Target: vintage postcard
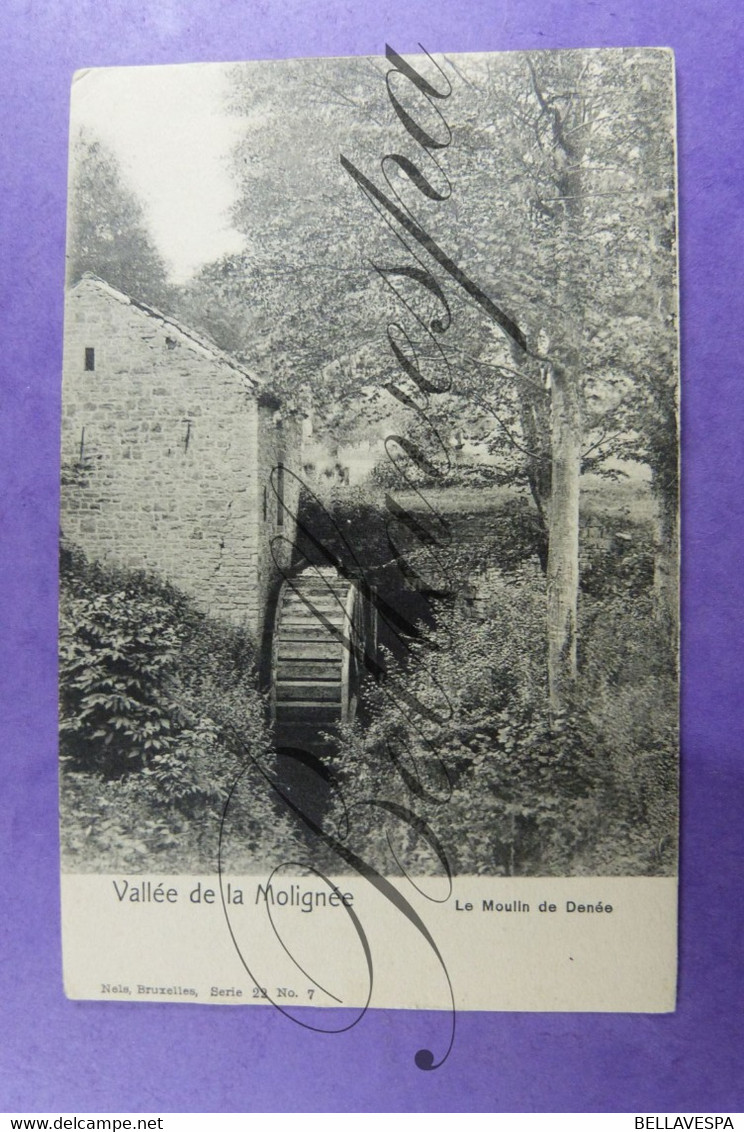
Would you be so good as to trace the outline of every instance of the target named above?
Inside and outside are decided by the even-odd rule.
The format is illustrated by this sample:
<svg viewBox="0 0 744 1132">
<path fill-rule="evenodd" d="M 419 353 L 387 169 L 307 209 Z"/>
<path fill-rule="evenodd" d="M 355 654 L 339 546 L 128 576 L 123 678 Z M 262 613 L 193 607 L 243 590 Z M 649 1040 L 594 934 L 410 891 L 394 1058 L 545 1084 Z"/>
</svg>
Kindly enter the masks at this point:
<svg viewBox="0 0 744 1132">
<path fill-rule="evenodd" d="M 73 80 L 62 440 L 61 571 L 61 829 L 65 987 L 72 998 L 273 1005 L 304 1026 L 344 1030 L 371 1007 L 443 1010 L 444 1031 L 416 1056 L 424 1069 L 440 1063 L 449 1047 L 445 1020 L 464 1010 L 673 1011 L 676 983 L 678 522 L 676 172 L 673 56 L 662 48 L 402 57 L 390 46 L 380 57 L 82 71 Z"/>
</svg>

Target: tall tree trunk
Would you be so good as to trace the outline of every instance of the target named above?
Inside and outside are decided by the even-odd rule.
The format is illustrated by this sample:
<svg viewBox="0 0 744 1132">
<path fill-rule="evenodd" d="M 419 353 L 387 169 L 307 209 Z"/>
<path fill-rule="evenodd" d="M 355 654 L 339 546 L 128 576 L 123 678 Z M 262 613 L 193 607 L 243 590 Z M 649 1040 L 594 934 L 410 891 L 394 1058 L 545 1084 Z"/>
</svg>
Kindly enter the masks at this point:
<svg viewBox="0 0 744 1132">
<path fill-rule="evenodd" d="M 559 714 L 565 707 L 567 693 L 576 676 L 577 654 L 577 625 L 579 570 L 578 561 L 579 539 L 579 483 L 581 459 L 581 413 L 580 396 L 575 373 L 554 363 L 551 393 L 552 488 L 549 515 L 549 542 L 547 576 L 548 671 L 550 706 L 552 714 Z"/>
</svg>

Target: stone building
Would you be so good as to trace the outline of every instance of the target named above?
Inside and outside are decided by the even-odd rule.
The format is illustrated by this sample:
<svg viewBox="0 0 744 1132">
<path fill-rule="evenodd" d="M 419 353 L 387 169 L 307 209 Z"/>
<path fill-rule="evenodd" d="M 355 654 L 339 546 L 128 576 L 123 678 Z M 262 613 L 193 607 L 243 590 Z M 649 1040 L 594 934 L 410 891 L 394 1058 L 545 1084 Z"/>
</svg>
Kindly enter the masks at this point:
<svg viewBox="0 0 744 1132">
<path fill-rule="evenodd" d="M 294 472 L 301 468 L 301 433 L 295 421 L 233 358 L 174 320 L 124 294 L 89 274 L 67 293 L 63 378 L 61 538 L 80 547 L 91 560 L 155 572 L 195 598 L 203 609 L 234 624 L 247 625 L 260 640 L 268 604 L 291 557 L 298 493 Z"/>
</svg>

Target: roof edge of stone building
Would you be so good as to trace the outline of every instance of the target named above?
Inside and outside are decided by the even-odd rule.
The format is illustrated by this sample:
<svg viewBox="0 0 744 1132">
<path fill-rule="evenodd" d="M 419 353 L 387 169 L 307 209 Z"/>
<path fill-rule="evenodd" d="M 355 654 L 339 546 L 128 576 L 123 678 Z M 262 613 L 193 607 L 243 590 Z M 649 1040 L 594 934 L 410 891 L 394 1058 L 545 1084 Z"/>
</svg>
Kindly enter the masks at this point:
<svg viewBox="0 0 744 1132">
<path fill-rule="evenodd" d="M 259 380 L 247 371 L 234 357 L 222 350 L 208 338 L 186 327 L 176 319 L 163 313 L 153 306 L 126 294 L 92 272 L 85 272 L 77 282 L 69 289 L 71 293 L 84 283 L 93 283 L 96 288 L 123 305 L 128 305 L 158 322 L 166 329 L 173 331 L 181 342 L 196 353 L 225 365 L 239 375 L 246 384 L 249 391 L 270 402 L 278 402 L 277 398 L 266 389 Z"/>
</svg>

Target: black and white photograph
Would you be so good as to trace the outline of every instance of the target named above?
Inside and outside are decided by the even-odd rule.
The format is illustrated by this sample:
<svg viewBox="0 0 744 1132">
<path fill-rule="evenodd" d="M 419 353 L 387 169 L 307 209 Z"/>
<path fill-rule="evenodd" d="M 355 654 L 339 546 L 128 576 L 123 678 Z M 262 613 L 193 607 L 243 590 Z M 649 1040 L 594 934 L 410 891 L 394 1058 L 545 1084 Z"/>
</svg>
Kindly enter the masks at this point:
<svg viewBox="0 0 744 1132">
<path fill-rule="evenodd" d="M 537 913 L 544 878 L 562 884 L 563 920 L 605 924 L 612 884 L 666 882 L 665 970 L 673 1001 L 678 809 L 678 320 L 674 65 L 670 51 L 648 48 L 409 56 L 381 56 L 78 71 L 72 89 L 62 423 L 60 722 L 62 874 L 105 879 L 113 909 L 160 898 L 222 905 L 241 970 L 250 974 L 228 908 L 237 889 L 253 912 L 295 917 L 297 932 L 315 916 L 351 916 L 366 885 L 425 933 L 426 915 L 474 907 L 480 933 Z M 621 936 L 653 949 L 655 933 L 626 914 Z M 83 939 L 87 912 L 70 898 L 66 913 Z M 569 997 L 540 1000 L 543 1009 L 571 1009 Z"/>
</svg>

